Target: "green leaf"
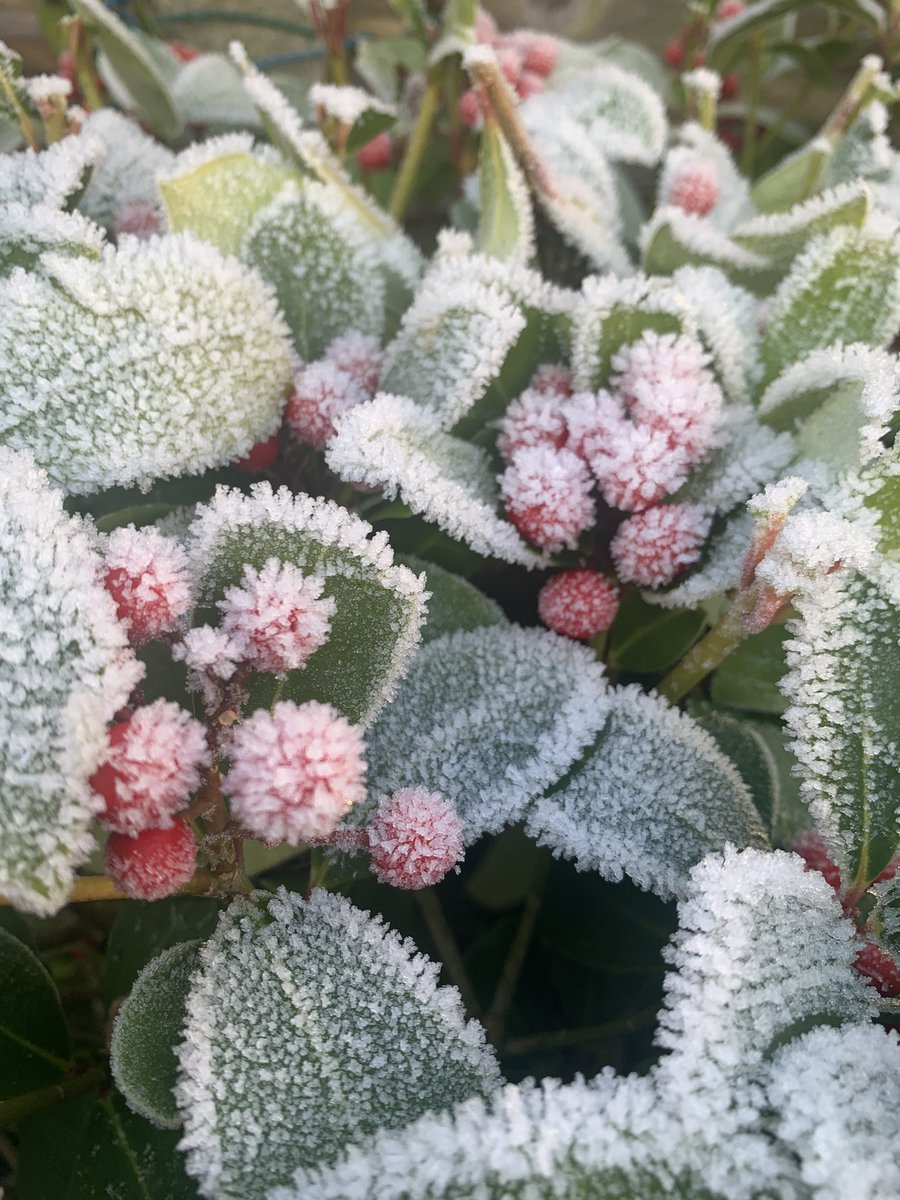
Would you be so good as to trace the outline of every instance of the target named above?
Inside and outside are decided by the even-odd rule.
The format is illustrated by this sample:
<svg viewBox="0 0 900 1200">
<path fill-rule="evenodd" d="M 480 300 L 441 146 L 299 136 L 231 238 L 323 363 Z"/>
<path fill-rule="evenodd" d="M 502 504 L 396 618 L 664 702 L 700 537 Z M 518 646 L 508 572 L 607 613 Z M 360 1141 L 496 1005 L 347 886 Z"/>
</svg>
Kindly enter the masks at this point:
<svg viewBox="0 0 900 1200">
<path fill-rule="evenodd" d="M 519 824 L 504 829 L 497 837 L 492 839 L 474 871 L 466 879 L 466 891 L 470 898 L 486 909 L 501 912 L 515 907 L 523 902 L 544 862 L 545 852 L 538 848 L 532 839 L 528 838 Z"/>
<path fill-rule="evenodd" d="M 48 205 L 35 205 L 9 204 L 0 206 L 0 275 L 8 275 L 16 266 L 30 271 L 35 268 L 43 253 L 59 253 L 74 257 L 82 256 L 95 260 L 100 258 L 104 244 L 103 232 L 80 213 L 62 212 Z"/>
<path fill-rule="evenodd" d="M 733 65 L 738 57 L 745 49 L 747 41 L 754 35 L 768 32 L 768 27 L 798 13 L 805 8 L 812 7 L 811 0 L 756 0 L 747 4 L 739 15 L 730 20 L 714 23 L 708 46 L 710 64 L 718 71 L 723 72 Z M 879 31 L 884 28 L 886 15 L 882 7 L 873 0 L 829 0 L 829 7 L 864 22 Z"/>
<path fill-rule="evenodd" d="M 363 112 L 353 124 L 347 136 L 345 147 L 346 154 L 351 155 L 366 145 L 380 134 L 391 129 L 396 125 L 397 117 L 393 112 L 385 112 L 374 108 L 370 108 Z"/>
<path fill-rule="evenodd" d="M 788 673 L 781 686 L 791 705 L 785 716 L 803 779 L 802 794 L 834 852 L 847 888 L 865 889 L 890 861 L 900 840 L 897 813 L 900 767 L 895 738 L 900 717 L 900 564 L 886 562 L 870 577 L 851 570 L 810 583 L 808 592 L 794 599 L 801 619 L 793 624 L 793 639 L 787 646 Z"/>
<path fill-rule="evenodd" d="M 202 126 L 209 130 L 237 128 L 261 128 L 259 115 L 247 96 L 239 72 L 224 54 L 211 53 L 201 55 L 180 67 L 171 85 L 173 99 L 184 121 L 189 125 Z"/>
<path fill-rule="evenodd" d="M 106 55 L 114 71 L 128 90 L 145 121 L 162 140 L 174 140 L 183 132 L 184 124 L 167 83 L 158 65 L 140 42 L 114 13 L 99 0 L 72 0 L 73 8 L 93 32 L 100 47 Z"/>
<path fill-rule="evenodd" d="M 685 266 L 718 268 L 732 281 L 755 292 L 765 293 L 781 275 L 780 270 L 761 255 L 740 245 L 703 219 L 671 207 L 660 210 L 649 222 L 643 234 L 642 265 L 648 274 L 666 276 Z"/>
<path fill-rule="evenodd" d="M 699 725 L 710 733 L 724 754 L 734 764 L 750 792 L 757 810 L 767 830 L 773 830 L 780 819 L 780 777 L 776 761 L 766 740 L 758 734 L 752 723 L 721 712 L 711 710 L 697 717 Z"/>
<path fill-rule="evenodd" d="M 367 39 L 358 43 L 354 60 L 354 68 L 372 91 L 388 104 L 400 100 L 402 79 L 406 76 L 424 72 L 426 64 L 426 52 L 422 41 L 417 38 L 404 36 L 400 37 L 382 37 Z M 409 7 L 418 8 L 417 0 L 412 0 Z M 424 20 L 424 8 L 421 14 Z"/>
<path fill-rule="evenodd" d="M 810 237 L 843 225 L 861 228 L 871 210 L 872 198 L 871 188 L 864 182 L 858 180 L 831 189 L 804 203 L 799 203 L 782 213 L 761 215 L 743 222 L 732 231 L 732 241 L 745 248 L 776 262 L 782 270 L 801 251 Z"/>
<path fill-rule="evenodd" d="M 31 950 L 6 930 L 0 927 L 0 1097 L 8 1098 L 57 1082 L 64 1076 L 71 1053 L 68 1030 L 57 990 L 47 971 Z"/>
<path fill-rule="evenodd" d="M 814 190 L 833 154 L 833 147 L 827 140 L 818 138 L 782 160 L 753 184 L 751 198 L 756 208 L 763 214 L 782 213 L 799 203 L 806 201 Z"/>
<path fill-rule="evenodd" d="M 73 1168 L 66 1200 L 96 1200 L 100 1196 L 123 1200 L 197 1200 L 198 1192 L 195 1184 L 185 1173 L 183 1157 L 178 1148 L 179 1132 L 158 1129 L 130 1110 L 117 1094 L 106 1099 L 99 1100 L 91 1111 Z"/>
<path fill-rule="evenodd" d="M 185 1006 L 192 974 L 198 966 L 201 941 L 191 941 L 175 945 L 154 959 L 144 968 L 117 1014 L 110 1045 L 110 1065 L 116 1084 L 125 1097 L 130 1108 L 160 1128 L 175 1129 L 181 1124 L 173 1093 L 178 1070 L 174 1047 L 180 1040 L 185 1017 Z"/>
<path fill-rule="evenodd" d="M 482 134 L 480 152 L 480 215 L 477 245 L 481 252 L 498 258 L 526 262 L 532 257 L 534 246 L 534 222 L 527 184 L 506 140 L 495 122 L 488 122 Z"/>
<path fill-rule="evenodd" d="M 638 592 L 632 591 L 624 597 L 610 631 L 609 664 L 619 670 L 650 674 L 664 671 L 681 657 L 698 637 L 706 623 L 703 613 L 684 609 L 661 609 L 646 602 Z"/>
<path fill-rule="evenodd" d="M 878 900 L 874 915 L 882 926 L 878 941 L 900 962 L 900 881 L 896 875 L 879 885 L 876 892 Z"/>
<path fill-rule="evenodd" d="M 246 563 L 261 569 L 271 557 L 325 577 L 324 595 L 334 598 L 337 605 L 328 641 L 313 654 L 303 669 L 289 672 L 283 680 L 267 674 L 256 675 L 249 688 L 252 709 L 286 698 L 301 703 L 310 698 L 333 704 L 354 723 L 367 723 L 391 696 L 418 643 L 420 626 L 425 620 L 424 584 L 406 568 L 393 565 L 393 555 L 383 533 L 370 539 L 371 527 L 335 503 L 257 484 L 249 497 L 236 490 L 221 489 L 210 505 L 199 507 L 191 532 L 200 584 L 200 603 L 194 619 L 198 623 L 217 623 L 220 614 L 215 606 L 228 587 L 241 585 Z"/>
<path fill-rule="evenodd" d="M 97 1102 L 94 1095 L 82 1095 L 43 1109 L 22 1121 L 17 1130 L 16 1192 L 20 1200 L 68 1200 L 73 1165 L 83 1144 L 85 1132 Z"/>
<path fill-rule="evenodd" d="M 436 564 L 412 555 L 398 555 L 397 560 L 418 575 L 424 572 L 426 576 L 426 588 L 429 592 L 427 621 L 422 630 L 423 643 L 427 643 L 445 634 L 460 630 L 470 630 L 486 626 L 506 625 L 506 618 L 499 605 L 481 592 L 465 579 Z"/>
<path fill-rule="evenodd" d="M 225 1200 L 262 1200 L 275 1185 L 288 1183 L 295 1168 L 334 1158 L 342 1146 L 386 1126 L 397 1127 L 428 1111 L 437 1112 L 459 1100 L 490 1093 L 500 1082 L 496 1064 L 479 1025 L 465 1021 L 459 996 L 451 989 L 436 988 L 437 969 L 384 924 L 337 895 L 315 889 L 307 901 L 282 889 L 275 897 L 258 895 L 237 901 L 225 913 L 214 936 L 200 951 L 200 965 L 189 994 L 177 1098 L 184 1119 L 189 1168 L 204 1192 Z"/>
<path fill-rule="evenodd" d="M 715 704 L 746 711 L 780 715 L 786 707 L 786 702 L 778 686 L 786 671 L 784 642 L 787 635 L 783 626 L 771 626 L 765 630 L 744 640 L 725 660 L 712 676 L 710 695 Z"/>
<path fill-rule="evenodd" d="M 216 926 L 223 902 L 213 898 L 194 896 L 175 896 L 152 902 L 130 901 L 120 903 L 109 934 L 105 959 L 104 995 L 108 1003 L 128 994 L 141 971 L 160 953 L 176 945 L 197 939 L 203 940 L 212 934 Z"/>
<path fill-rule="evenodd" d="M 900 323 L 900 250 L 894 239 L 844 226 L 811 240 L 775 293 L 760 351 L 768 384 L 792 364 L 817 349 L 839 343 L 848 344 L 858 342 L 871 346 L 887 345 Z"/>
<path fill-rule="evenodd" d="M 877 513 L 878 521 L 878 549 L 882 553 L 895 559 L 900 551 L 900 445 L 896 444 L 876 460 L 863 475 L 863 504 Z"/>
</svg>

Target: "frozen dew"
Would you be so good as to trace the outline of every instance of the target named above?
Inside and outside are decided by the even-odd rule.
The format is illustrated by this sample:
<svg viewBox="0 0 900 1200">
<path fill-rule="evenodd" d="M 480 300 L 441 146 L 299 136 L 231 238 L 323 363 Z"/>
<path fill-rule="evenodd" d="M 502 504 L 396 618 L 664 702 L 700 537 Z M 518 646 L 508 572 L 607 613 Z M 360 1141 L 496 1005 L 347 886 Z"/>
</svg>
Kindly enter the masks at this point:
<svg viewBox="0 0 900 1200">
<path fill-rule="evenodd" d="M 700 557 L 710 524 L 710 518 L 704 510 L 695 506 L 667 503 L 633 515 L 621 524 L 610 546 L 610 551 L 621 579 L 648 587 L 658 587 L 670 582 Z"/>
<path fill-rule="evenodd" d="M 82 188 L 91 168 L 102 161 L 105 151 L 103 140 L 91 133 L 84 132 L 78 135 L 67 137 L 38 152 L 29 149 L 12 154 L 0 154 L 0 204 L 19 203 L 30 206 L 43 204 L 63 210 L 68 203 Z"/>
<path fill-rule="evenodd" d="M 299 441 L 321 451 L 335 434 L 335 422 L 342 413 L 367 399 L 366 393 L 354 377 L 331 358 L 326 358 L 302 367 L 294 376 L 294 386 L 288 399 L 284 421 Z"/>
<path fill-rule="evenodd" d="M 517 450 L 500 479 L 500 488 L 508 517 L 521 535 L 534 545 L 551 552 L 565 548 L 574 549 L 580 536 L 595 522 L 595 507 L 591 495 L 592 481 L 584 462 L 567 449 L 554 449 L 552 445 L 540 444 Z"/>
<path fill-rule="evenodd" d="M 187 556 L 179 542 L 151 528 L 136 529 L 132 524 L 112 531 L 103 543 L 104 570 L 103 585 L 116 603 L 116 615 L 127 627 L 132 641 L 136 644 L 154 639 L 174 629 L 191 604 L 192 592 Z"/>
</svg>

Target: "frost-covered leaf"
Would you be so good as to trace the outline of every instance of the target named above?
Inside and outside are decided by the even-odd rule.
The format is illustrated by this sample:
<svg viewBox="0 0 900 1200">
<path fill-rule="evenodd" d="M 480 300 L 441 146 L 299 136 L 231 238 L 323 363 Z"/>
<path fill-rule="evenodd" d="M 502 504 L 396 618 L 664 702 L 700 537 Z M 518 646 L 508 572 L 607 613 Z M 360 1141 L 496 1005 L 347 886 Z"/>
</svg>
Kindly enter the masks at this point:
<svg viewBox="0 0 900 1200">
<path fill-rule="evenodd" d="M 880 456 L 883 451 L 882 441 L 900 404 L 900 373 L 895 355 L 858 343 L 816 351 L 791 366 L 768 386 L 759 403 L 759 415 L 775 429 L 795 429 L 798 452 L 810 458 L 823 460 L 837 468 L 852 469 Z"/>
<path fill-rule="evenodd" d="M 753 522 L 746 513 L 739 512 L 727 521 L 723 528 L 710 537 L 700 562 L 666 589 L 647 589 L 641 594 L 647 602 L 667 609 L 680 608 L 693 608 L 721 596 L 737 586 L 743 561 L 752 536 Z"/>
<path fill-rule="evenodd" d="M 480 215 L 478 235 L 478 249 L 482 252 L 499 258 L 527 262 L 534 252 L 534 221 L 527 184 L 506 140 L 495 123 L 490 122 L 483 131 L 480 150 Z"/>
<path fill-rule="evenodd" d="M 900 880 L 896 875 L 880 884 L 876 888 L 877 901 L 876 914 L 881 924 L 879 940 L 886 949 L 896 958 L 900 959 Z"/>
<path fill-rule="evenodd" d="M 436 417 L 408 398 L 381 393 L 372 400 L 347 411 L 337 422 L 337 432 L 327 445 L 326 458 L 329 465 L 341 478 L 381 488 L 390 499 L 399 496 L 410 509 L 479 553 L 533 568 L 541 559 L 520 537 L 513 526 L 496 514 L 500 496 L 489 457 L 484 450 L 443 431 Z"/>
<path fill-rule="evenodd" d="M 685 266 L 718 268 L 732 281 L 754 291 L 766 291 L 781 274 L 767 258 L 738 244 L 706 219 L 672 206 L 664 206 L 656 211 L 641 233 L 642 263 L 646 272 L 657 275 L 670 275 Z"/>
<path fill-rule="evenodd" d="M 766 739 L 757 731 L 752 722 L 714 709 L 709 706 L 698 718 L 698 722 L 714 739 L 722 752 L 734 765 L 750 792 L 756 809 L 766 830 L 774 829 L 779 819 L 781 783 L 777 763 Z"/>
<path fill-rule="evenodd" d="M 715 672 L 710 683 L 710 696 L 716 704 L 744 711 L 780 715 L 786 706 L 786 701 L 778 686 L 786 670 L 784 643 L 786 635 L 784 626 L 771 626 L 766 629 L 742 641 Z M 744 548 L 749 544 L 750 528 L 749 523 L 746 527 L 747 538 Z"/>
<path fill-rule="evenodd" d="M 225 1200 L 262 1200 L 274 1185 L 287 1183 L 296 1168 L 334 1159 L 347 1142 L 383 1128 L 397 1128 L 433 1109 L 438 1111 L 468 1097 L 490 1094 L 501 1080 L 481 1027 L 465 1020 L 457 992 L 436 986 L 438 969 L 380 921 L 333 894 L 316 891 L 305 901 L 283 890 L 274 897 L 260 896 L 235 902 L 223 916 L 215 935 L 200 951 L 200 964 L 188 997 L 176 1099 L 184 1119 L 188 1169 L 199 1181 L 201 1194 Z"/>
<path fill-rule="evenodd" d="M 900 248 L 892 234 L 843 226 L 812 239 L 794 261 L 790 271 L 774 295 L 761 350 L 766 382 L 770 382 L 801 358 L 816 350 L 840 343 L 860 342 L 873 347 L 888 343 L 900 324 Z"/>
<path fill-rule="evenodd" d="M 240 74 L 226 55 L 212 53 L 200 55 L 183 66 L 171 84 L 172 99 L 186 124 L 217 128 L 237 127 L 255 129 L 261 124 L 258 114 L 245 92 Z"/>
<path fill-rule="evenodd" d="M 561 778 L 587 748 L 607 720 L 609 705 L 601 667 L 589 650 L 544 631 L 496 626 L 451 634 L 429 643 L 419 652 L 395 700 L 374 725 L 367 739 L 370 798 L 411 785 L 439 791 L 455 804 L 464 823 L 468 843 L 519 819 L 530 802 Z"/>
<path fill-rule="evenodd" d="M 900 840 L 898 813 L 900 770 L 896 733 L 900 719 L 900 582 L 897 563 L 885 563 L 869 577 L 857 571 L 839 572 L 811 582 L 807 591 L 794 598 L 800 617 L 791 627 L 792 640 L 787 643 L 788 672 L 781 687 L 791 705 L 784 714 L 803 779 L 802 793 L 830 847 L 848 888 L 866 887 L 890 861 Z"/>
<path fill-rule="evenodd" d="M 391 128 L 397 121 L 397 110 L 395 105 L 387 103 L 360 87 L 327 83 L 314 83 L 308 92 L 308 101 L 312 110 L 338 123 L 342 129 L 343 153 L 348 156 L 367 144 L 379 134 Z"/>
<path fill-rule="evenodd" d="M 29 948 L 5 929 L 0 928 L 0 1097 L 11 1097 L 60 1081 L 71 1053 L 69 1034 L 58 991 L 46 968 Z"/>
<path fill-rule="evenodd" d="M 289 343 L 273 297 L 256 275 L 188 235 L 175 235 L 143 243 L 130 239 L 97 261 L 44 255 L 41 276 L 15 271 L 0 286 L 0 438 L 15 448 L 29 448 L 54 482 L 69 492 L 88 493 L 113 485 L 148 484 L 159 476 L 195 472 L 236 459 L 277 428 L 291 367 Z"/>
<path fill-rule="evenodd" d="M 726 429 L 727 439 L 724 445 L 713 450 L 708 459 L 693 471 L 689 480 L 675 496 L 680 501 L 697 504 L 710 511 L 724 515 L 785 473 L 785 469 L 797 455 L 793 437 L 785 432 L 775 432 L 760 422 L 749 407 L 740 407 L 730 414 Z"/>
<path fill-rule="evenodd" d="M 889 180 L 893 153 L 890 139 L 887 135 L 889 115 L 886 105 L 880 99 L 872 99 L 864 107 L 841 139 L 823 170 L 820 186 L 833 186 L 857 180 L 861 177 L 876 183 L 883 183 Z"/>
<path fill-rule="evenodd" d="M 71 886 L 75 866 L 88 857 L 94 843 L 87 829 L 100 800 L 87 784 L 106 743 L 106 724 L 127 700 L 141 669 L 127 649 L 124 628 L 116 621 L 113 603 L 97 580 L 99 559 L 81 522 L 63 513 L 60 495 L 51 490 L 28 456 L 0 448 L 0 537 L 3 567 L 0 585 L 0 892 L 22 909 L 50 915 L 63 904 Z"/>
<path fill-rule="evenodd" d="M 75 257 L 100 258 L 105 241 L 102 230 L 78 212 L 67 213 L 48 205 L 27 205 L 11 203 L 0 206 L 0 275 L 8 274 L 14 267 L 33 268 L 43 252 L 55 252 Z"/>
<path fill-rule="evenodd" d="M 719 751 L 714 740 L 687 715 L 633 686 L 608 692 L 608 716 L 592 747 L 563 780 L 551 788 L 527 811 L 526 830 L 558 855 L 573 859 L 580 870 L 594 870 L 614 882 L 626 874 L 638 885 L 665 898 L 684 893 L 690 871 L 706 854 L 730 844 L 740 847 L 767 845 L 765 834 L 747 788 L 732 763 Z"/>
<path fill-rule="evenodd" d="M 110 1067 L 116 1084 L 133 1110 L 161 1128 L 177 1128 L 181 1123 L 173 1094 L 177 1073 L 177 1062 L 173 1048 L 180 1039 L 185 1017 L 185 1005 L 192 975 L 199 962 L 200 941 L 190 941 L 173 946 L 152 960 L 141 972 L 117 1014 L 110 1044 Z"/>
<path fill-rule="evenodd" d="M 310 698 L 333 704 L 353 722 L 367 722 L 390 699 L 419 642 L 419 630 L 426 616 L 424 581 L 403 566 L 396 566 L 385 533 L 373 535 L 369 525 L 333 502 L 292 493 L 263 483 L 254 485 L 249 496 L 235 489 L 220 488 L 212 502 L 198 508 L 189 532 L 189 547 L 200 586 L 201 617 L 204 622 L 219 620 L 214 604 L 229 586 L 240 585 L 245 563 L 261 569 L 271 557 L 325 577 L 324 596 L 333 597 L 337 605 L 327 642 L 311 656 L 303 670 L 293 671 L 277 687 L 279 698 L 302 702 Z M 273 701 L 277 682 L 273 676 L 258 676 L 250 697 L 257 705 Z"/>
<path fill-rule="evenodd" d="M 584 280 L 581 297 L 573 312 L 572 365 L 576 387 L 580 390 L 595 390 L 608 384 L 612 357 L 618 350 L 638 340 L 646 330 L 662 333 L 696 333 L 696 328 L 691 313 L 679 290 L 666 280 L 649 279 L 639 275 L 624 280 L 592 276 Z"/>
<path fill-rule="evenodd" d="M 751 198 L 756 208 L 763 214 L 783 213 L 806 201 L 825 171 L 833 153 L 833 145 L 827 138 L 817 137 L 783 159 L 757 180 L 751 190 Z"/>
<path fill-rule="evenodd" d="M 418 575 L 426 574 L 426 588 L 429 593 L 427 621 L 422 630 L 422 641 L 427 643 L 447 633 L 496 625 L 506 625 L 506 618 L 499 605 L 464 578 L 436 564 L 411 555 L 398 556 L 398 561 Z"/>
<path fill-rule="evenodd" d="M 91 30 L 119 80 L 124 84 L 141 116 L 157 135 L 164 139 L 173 140 L 181 134 L 185 126 L 164 76 L 144 45 L 112 11 L 99 0 L 72 0 L 73 8 Z"/>
<path fill-rule="evenodd" d="M 733 240 L 748 250 L 775 260 L 782 269 L 801 251 L 811 236 L 829 232 L 832 228 L 847 225 L 859 228 L 864 224 L 871 208 L 872 200 L 871 188 L 863 181 L 855 180 L 826 191 L 781 213 L 759 215 L 741 223 L 732 232 Z"/>
<path fill-rule="evenodd" d="M 135 205 L 157 206 L 156 176 L 169 168 L 173 158 L 172 152 L 141 130 L 138 124 L 107 106 L 90 115 L 84 125 L 84 133 L 98 139 L 106 148 L 101 160 L 94 168 L 79 202 L 80 211 L 107 228 L 114 228 L 121 211 Z"/>
<path fill-rule="evenodd" d="M 712 356 L 712 366 L 729 400 L 733 402 L 746 401 L 759 374 L 758 341 L 756 329 L 757 303 L 748 291 L 732 283 L 722 271 L 709 267 L 681 267 L 674 272 L 673 282 L 693 315 L 699 337 Z"/>
<path fill-rule="evenodd" d="M 104 155 L 104 143 L 100 138 L 84 131 L 81 135 L 68 137 L 39 152 L 25 150 L 12 154 L 0 154 L 0 204 L 16 203 L 27 205 L 45 204 L 55 208 L 63 208 L 73 201 L 84 188 L 90 169 L 102 160 Z"/>
<path fill-rule="evenodd" d="M 613 624 L 609 632 L 608 661 L 611 667 L 641 674 L 656 674 L 670 667 L 688 650 L 705 626 L 706 620 L 702 612 L 686 611 L 663 612 L 647 603 L 637 591 L 626 593 L 622 599 Z"/>
</svg>

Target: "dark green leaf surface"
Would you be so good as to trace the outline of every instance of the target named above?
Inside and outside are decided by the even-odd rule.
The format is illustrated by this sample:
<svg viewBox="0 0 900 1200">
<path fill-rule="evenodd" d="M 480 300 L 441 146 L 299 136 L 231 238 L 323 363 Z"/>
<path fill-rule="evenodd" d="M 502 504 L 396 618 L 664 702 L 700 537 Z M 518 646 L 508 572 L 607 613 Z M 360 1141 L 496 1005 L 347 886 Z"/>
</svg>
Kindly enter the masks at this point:
<svg viewBox="0 0 900 1200">
<path fill-rule="evenodd" d="M 48 973 L 31 950 L 5 929 L 0 928 L 0 1097 L 8 1098 L 57 1082 L 63 1077 L 70 1054 L 69 1036 L 58 993 Z"/>
</svg>

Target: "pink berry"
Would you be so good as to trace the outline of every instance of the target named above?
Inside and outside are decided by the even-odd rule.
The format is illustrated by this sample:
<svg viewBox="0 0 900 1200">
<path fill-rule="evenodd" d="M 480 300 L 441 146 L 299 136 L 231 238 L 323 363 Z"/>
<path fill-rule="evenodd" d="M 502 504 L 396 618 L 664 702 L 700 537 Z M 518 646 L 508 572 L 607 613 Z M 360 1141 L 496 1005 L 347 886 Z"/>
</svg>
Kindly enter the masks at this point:
<svg viewBox="0 0 900 1200">
<path fill-rule="evenodd" d="M 462 93 L 459 100 L 459 114 L 461 122 L 468 127 L 473 128 L 479 124 L 482 118 L 482 107 L 477 91 L 471 88 Z"/>
<path fill-rule="evenodd" d="M 250 450 L 248 454 L 234 464 L 236 468 L 249 474 L 257 474 L 268 470 L 277 460 L 279 449 L 279 442 L 278 435 L 274 434 L 269 438 L 259 442 Z"/>
<path fill-rule="evenodd" d="M 525 71 L 532 72 L 538 76 L 545 78 L 551 74 L 557 63 L 559 56 L 559 43 L 557 39 L 548 34 L 538 33 L 523 36 L 520 40 L 520 45 L 523 55 L 523 66 Z"/>
<path fill-rule="evenodd" d="M 482 43 L 494 44 L 500 37 L 498 27 L 492 15 L 480 6 L 476 11 L 475 18 L 475 36 L 477 42 Z"/>
<path fill-rule="evenodd" d="M 818 871 L 838 895 L 841 891 L 842 887 L 840 870 L 830 857 L 824 841 L 819 833 L 814 830 L 807 830 L 801 835 L 792 848 L 794 853 L 803 859 L 808 870 Z"/>
<path fill-rule="evenodd" d="M 356 154 L 357 161 L 362 169 L 369 170 L 382 170 L 390 166 L 393 155 L 393 142 L 388 132 L 382 132 L 359 149 Z"/>
<path fill-rule="evenodd" d="M 545 363 L 538 366 L 528 387 L 544 395 L 554 395 L 560 398 L 568 398 L 572 396 L 574 389 L 573 377 L 570 368 L 562 364 L 554 363 Z"/>
<path fill-rule="evenodd" d="M 432 793 L 420 788 L 405 788 L 382 798 L 368 829 L 371 867 L 381 883 L 408 890 L 416 890 L 436 884 L 462 860 L 464 846 L 462 823 L 454 807 L 439 793 Z"/>
<path fill-rule="evenodd" d="M 503 458 L 510 460 L 516 452 L 526 447 L 545 445 L 555 449 L 561 449 L 566 443 L 568 432 L 559 397 L 554 393 L 542 393 L 529 388 L 510 405 L 500 425 L 498 448 Z"/>
<path fill-rule="evenodd" d="M 115 217 L 113 225 L 115 236 L 119 237 L 126 234 L 145 240 L 160 232 L 160 218 L 158 210 L 154 204 L 147 202 L 134 202 L 122 206 Z"/>
<path fill-rule="evenodd" d="M 105 801 L 98 818 L 102 824 L 120 833 L 135 834 L 151 827 L 168 827 L 200 783 L 200 769 L 209 765 L 210 759 L 204 727 L 177 704 L 161 699 L 137 709 L 131 718 L 115 726 L 109 733 L 105 759 L 90 779 L 91 788 Z"/>
<path fill-rule="evenodd" d="M 682 66 L 685 52 L 683 41 L 679 38 L 675 38 L 668 42 L 663 51 L 663 56 L 666 62 L 674 68 L 678 68 Z"/>
<path fill-rule="evenodd" d="M 324 359 L 302 368 L 295 377 L 295 386 L 288 400 L 285 417 L 288 426 L 299 440 L 319 450 L 323 449 L 335 431 L 334 421 L 345 411 L 368 398 L 353 377 L 330 360 Z"/>
<path fill-rule="evenodd" d="M 526 100 L 530 97 L 541 93 L 546 90 L 546 85 L 544 79 L 539 75 L 530 71 L 523 71 L 519 77 L 516 86 L 517 94 L 520 100 Z"/>
<path fill-rule="evenodd" d="M 709 518 L 700 507 L 684 504 L 668 504 L 655 507 L 630 517 L 623 522 L 612 541 L 610 551 L 621 580 L 649 587 L 657 587 L 666 584 L 699 559 L 709 527 Z"/>
<path fill-rule="evenodd" d="M 900 968 L 894 958 L 874 943 L 867 941 L 857 953 L 854 964 L 857 971 L 873 985 L 883 997 L 895 997 L 900 995 Z"/>
<path fill-rule="evenodd" d="M 157 900 L 175 893 L 190 881 L 196 868 L 196 845 L 193 832 L 185 821 L 178 819 L 169 827 L 147 829 L 134 836 L 114 832 L 108 838 L 105 851 L 105 865 L 107 875 L 119 889 L 131 898 L 145 900 Z"/>
<path fill-rule="evenodd" d="M 583 462 L 568 450 L 555 450 L 547 445 L 519 449 L 501 479 L 501 491 L 509 518 L 523 537 L 537 546 L 555 552 L 565 547 L 574 549 L 581 534 L 593 524 L 595 517 L 594 503 L 591 497 L 592 482 Z"/>
<path fill-rule="evenodd" d="M 578 569 L 563 572 L 555 576 L 541 589 L 538 599 L 538 610 L 542 621 L 553 631 L 563 636 L 578 640 L 590 639 L 611 626 L 618 608 L 618 590 L 608 578 L 592 570 Z"/>
<path fill-rule="evenodd" d="M 720 193 L 718 177 L 715 168 L 711 163 L 698 159 L 692 164 L 683 168 L 669 183 L 664 197 L 665 203 L 680 208 L 686 213 L 702 217 L 708 215 L 716 205 Z"/>
<path fill-rule="evenodd" d="M 498 64 L 508 82 L 515 88 L 517 85 L 523 69 L 523 58 L 521 52 L 515 45 L 506 42 L 497 48 L 496 55 Z"/>
<path fill-rule="evenodd" d="M 322 595 L 324 580 L 316 575 L 305 576 L 294 564 L 269 558 L 261 570 L 245 564 L 241 586 L 228 588 L 218 606 L 222 611 L 221 629 L 231 640 L 243 660 L 258 670 L 279 674 L 300 668 L 328 639 L 336 606 L 334 599 Z"/>
<path fill-rule="evenodd" d="M 283 842 L 293 845 L 328 837 L 350 808 L 365 797 L 364 777 L 366 768 L 362 732 L 329 705 L 310 700 L 301 705 L 284 700 L 269 710 L 259 709 L 232 728 L 228 748 L 231 768 L 223 780 L 223 791 L 230 797 L 232 811 L 249 834 L 273 845 Z"/>
<path fill-rule="evenodd" d="M 722 0 L 717 9 L 716 14 L 716 19 L 722 21 L 731 19 L 741 14 L 744 10 L 744 5 L 742 0 Z"/>
<path fill-rule="evenodd" d="M 377 338 L 357 331 L 350 331 L 335 338 L 326 349 L 324 357 L 350 376 L 368 398 L 376 392 L 382 369 L 383 355 Z"/>
<path fill-rule="evenodd" d="M 625 423 L 625 414 L 619 399 L 602 390 L 596 393 L 577 393 L 564 402 L 562 409 L 568 433 L 566 448 L 587 462 L 606 445 L 610 436 Z"/>
<path fill-rule="evenodd" d="M 187 555 L 179 543 L 160 534 L 152 528 L 137 529 L 133 526 L 125 526 L 111 532 L 105 543 L 103 585 L 116 604 L 116 615 L 128 629 L 130 640 L 136 644 L 144 643 L 174 629 L 191 604 Z"/>
<path fill-rule="evenodd" d="M 687 480 L 690 465 L 685 455 L 672 445 L 668 434 L 663 430 L 623 419 L 607 428 L 605 440 L 589 457 L 589 463 L 605 501 L 612 507 L 629 512 L 642 512 L 659 503 L 665 496 L 673 493 Z"/>
</svg>

